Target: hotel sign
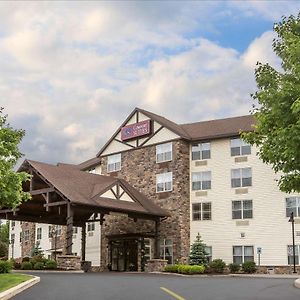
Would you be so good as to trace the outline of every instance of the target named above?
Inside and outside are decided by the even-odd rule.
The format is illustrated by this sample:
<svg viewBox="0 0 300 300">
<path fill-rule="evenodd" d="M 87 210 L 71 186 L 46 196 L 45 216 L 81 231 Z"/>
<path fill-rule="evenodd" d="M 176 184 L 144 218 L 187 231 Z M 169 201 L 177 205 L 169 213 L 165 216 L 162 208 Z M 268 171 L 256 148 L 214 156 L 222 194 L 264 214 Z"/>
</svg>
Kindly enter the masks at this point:
<svg viewBox="0 0 300 300">
<path fill-rule="evenodd" d="M 123 127 L 121 130 L 121 140 L 124 141 L 147 135 L 151 133 L 151 125 L 150 120 L 145 120 L 147 121 L 142 121 L 137 123 L 128 125 Z"/>
</svg>

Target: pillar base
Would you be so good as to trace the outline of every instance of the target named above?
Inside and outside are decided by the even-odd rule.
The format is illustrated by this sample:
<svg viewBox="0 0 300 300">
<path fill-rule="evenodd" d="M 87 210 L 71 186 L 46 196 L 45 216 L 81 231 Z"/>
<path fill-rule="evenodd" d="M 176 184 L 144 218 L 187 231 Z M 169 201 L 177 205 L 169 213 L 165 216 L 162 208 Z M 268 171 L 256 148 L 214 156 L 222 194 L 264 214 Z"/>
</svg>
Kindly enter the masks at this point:
<svg viewBox="0 0 300 300">
<path fill-rule="evenodd" d="M 150 259 L 145 266 L 145 272 L 163 272 L 165 267 L 166 266 L 168 261 L 167 260 L 159 259 Z"/>
<path fill-rule="evenodd" d="M 60 255 L 58 256 L 57 257 L 57 265 L 58 269 L 65 270 L 81 270 L 81 260 L 80 256 L 68 255 Z"/>
</svg>

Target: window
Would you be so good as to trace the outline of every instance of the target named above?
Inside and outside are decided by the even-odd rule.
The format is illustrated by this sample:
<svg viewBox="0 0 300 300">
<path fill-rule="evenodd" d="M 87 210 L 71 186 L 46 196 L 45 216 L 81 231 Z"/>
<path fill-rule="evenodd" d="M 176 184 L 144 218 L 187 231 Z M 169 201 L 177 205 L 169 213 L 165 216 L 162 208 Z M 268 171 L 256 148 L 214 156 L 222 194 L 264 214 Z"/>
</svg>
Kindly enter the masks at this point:
<svg viewBox="0 0 300 300">
<path fill-rule="evenodd" d="M 208 263 L 210 263 L 212 260 L 212 247 L 211 246 L 207 246 L 206 245 L 205 250 L 207 254 L 206 256 L 207 258 Z"/>
<path fill-rule="evenodd" d="M 172 264 L 173 262 L 173 244 L 171 239 L 162 239 L 160 245 L 160 255 L 161 259 L 164 259 L 168 261 L 168 264 Z"/>
<path fill-rule="evenodd" d="M 172 191 L 172 172 L 168 172 L 168 173 L 157 174 L 156 177 L 156 192 L 161 192 Z"/>
<path fill-rule="evenodd" d="M 233 138 L 235 139 L 231 139 L 231 156 L 247 155 L 251 154 L 251 146 L 243 141 L 242 139 L 238 138 Z"/>
<path fill-rule="evenodd" d="M 22 232 L 20 232 L 19 238 L 19 242 L 22 243 Z"/>
<path fill-rule="evenodd" d="M 87 231 L 90 231 L 88 232 L 93 231 L 95 230 L 95 223 L 93 222 L 88 222 L 87 227 Z"/>
<path fill-rule="evenodd" d="M 27 241 L 29 241 L 29 239 L 30 235 L 29 230 L 25 230 L 24 233 L 24 239 L 25 243 Z"/>
<path fill-rule="evenodd" d="M 62 232 L 62 226 L 60 225 L 55 225 L 55 229 L 56 233 L 57 236 L 61 236 Z"/>
<path fill-rule="evenodd" d="M 252 186 L 252 172 L 251 168 L 241 168 L 237 169 L 232 169 L 231 172 L 231 186 L 234 188 L 239 187 L 243 187 Z"/>
<path fill-rule="evenodd" d="M 15 221 L 11 221 L 11 226 L 13 230 L 15 226 Z"/>
<path fill-rule="evenodd" d="M 210 143 L 200 143 L 198 144 L 193 144 L 192 147 L 192 160 L 197 160 L 210 159 Z"/>
<path fill-rule="evenodd" d="M 288 255 L 288 263 L 289 265 L 293 265 L 293 247 L 292 245 L 288 245 L 287 249 Z M 295 245 L 295 264 L 299 265 L 299 257 L 300 249 L 300 245 Z"/>
<path fill-rule="evenodd" d="M 96 168 L 92 168 L 88 170 L 88 173 L 95 174 L 96 174 Z"/>
<path fill-rule="evenodd" d="M 253 209 L 252 200 L 242 200 L 240 201 L 232 201 L 232 219 L 249 219 L 253 217 Z"/>
<path fill-rule="evenodd" d="M 286 198 L 286 216 L 289 217 L 290 217 L 291 213 L 293 212 L 294 217 L 300 217 L 300 197 L 288 197 L 290 198 Z"/>
<path fill-rule="evenodd" d="M 171 161 L 172 159 L 172 143 L 164 143 L 166 144 L 161 144 L 156 146 L 156 162 L 159 163 L 167 161 Z"/>
<path fill-rule="evenodd" d="M 121 154 L 117 154 L 109 156 L 108 155 L 107 166 L 107 170 L 108 172 L 112 172 L 121 170 Z"/>
<path fill-rule="evenodd" d="M 209 202 L 204 202 L 202 203 L 193 203 L 192 206 L 192 220 L 194 221 L 207 220 L 211 220 L 211 203 Z"/>
<path fill-rule="evenodd" d="M 78 232 L 78 227 L 73 227 L 73 234 L 77 234 Z"/>
<path fill-rule="evenodd" d="M 151 259 L 151 240 L 149 238 L 145 238 L 144 241 L 144 257 L 146 261 L 150 259 Z"/>
<path fill-rule="evenodd" d="M 37 240 L 41 240 L 42 238 L 42 228 L 40 227 L 38 228 L 37 229 Z"/>
<path fill-rule="evenodd" d="M 233 246 L 233 263 L 236 263 L 241 264 L 247 261 L 254 261 L 254 247 L 252 246 Z"/>
<path fill-rule="evenodd" d="M 12 232 L 11 237 L 10 243 L 13 244 L 15 243 L 15 234 L 13 233 Z"/>
<path fill-rule="evenodd" d="M 48 227 L 48 238 L 52 238 L 52 227 L 50 224 Z"/>
<path fill-rule="evenodd" d="M 205 171 L 203 172 L 193 172 L 192 175 L 192 190 L 206 190 L 211 189 L 211 171 Z"/>
</svg>

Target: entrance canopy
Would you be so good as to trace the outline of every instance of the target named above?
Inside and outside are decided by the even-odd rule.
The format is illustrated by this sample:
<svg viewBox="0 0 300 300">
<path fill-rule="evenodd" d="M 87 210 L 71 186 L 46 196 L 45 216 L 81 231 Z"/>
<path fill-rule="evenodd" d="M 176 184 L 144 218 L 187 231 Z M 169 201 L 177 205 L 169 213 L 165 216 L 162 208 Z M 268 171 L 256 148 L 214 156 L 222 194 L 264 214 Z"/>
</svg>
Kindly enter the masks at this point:
<svg viewBox="0 0 300 300">
<path fill-rule="evenodd" d="M 19 170 L 27 172 L 33 176 L 31 181 L 24 184 L 23 190 L 31 193 L 32 199 L 22 204 L 14 211 L 3 208 L 0 211 L 0 218 L 23 221 L 64 225 L 68 224 L 68 219 L 72 219 L 72 225 L 77 226 L 82 226 L 88 221 L 98 221 L 103 222 L 105 214 L 123 214 L 135 219 L 139 218 L 157 221 L 164 217 L 169 216 L 168 212 L 156 205 L 144 195 L 130 185 L 125 180 L 112 177 L 88 173 L 80 170 L 77 166 L 65 164 L 52 165 L 44 163 L 29 160 L 25 160 Z"/>
</svg>

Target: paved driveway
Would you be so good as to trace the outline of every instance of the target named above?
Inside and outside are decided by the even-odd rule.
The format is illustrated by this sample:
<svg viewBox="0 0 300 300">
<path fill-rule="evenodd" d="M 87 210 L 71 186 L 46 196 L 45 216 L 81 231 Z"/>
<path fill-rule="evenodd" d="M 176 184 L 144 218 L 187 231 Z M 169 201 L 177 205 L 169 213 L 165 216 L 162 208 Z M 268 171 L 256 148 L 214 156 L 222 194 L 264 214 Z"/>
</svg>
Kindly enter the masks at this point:
<svg viewBox="0 0 300 300">
<path fill-rule="evenodd" d="M 273 279 L 251 278 L 227 278 L 229 277 L 211 278 L 207 277 L 199 278 L 181 277 L 169 275 L 139 274 L 104 273 L 70 274 L 45 273 L 36 275 L 41 277 L 41 282 L 12 299 L 17 300 L 92 300 L 96 299 L 101 300 L 156 300 L 160 299 L 165 300 L 228 300 L 266 300 L 264 299 L 281 300 L 300 299 L 300 289 L 296 289 L 293 285 L 294 279 Z"/>
</svg>

